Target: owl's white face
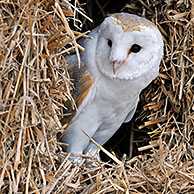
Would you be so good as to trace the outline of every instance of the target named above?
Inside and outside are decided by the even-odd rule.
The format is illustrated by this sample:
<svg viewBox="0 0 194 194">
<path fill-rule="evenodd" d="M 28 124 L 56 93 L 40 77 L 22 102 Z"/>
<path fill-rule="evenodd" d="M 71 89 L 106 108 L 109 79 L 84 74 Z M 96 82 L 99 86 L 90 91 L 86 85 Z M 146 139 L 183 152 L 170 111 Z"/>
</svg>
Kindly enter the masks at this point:
<svg viewBox="0 0 194 194">
<path fill-rule="evenodd" d="M 103 75 L 112 79 L 131 80 L 147 73 L 152 69 L 154 69 L 158 72 L 160 62 L 163 55 L 163 44 L 162 37 L 159 31 L 155 25 L 146 19 L 134 15 L 119 13 L 105 19 L 98 29 L 98 38 L 96 44 L 96 63 L 99 70 Z"/>
</svg>

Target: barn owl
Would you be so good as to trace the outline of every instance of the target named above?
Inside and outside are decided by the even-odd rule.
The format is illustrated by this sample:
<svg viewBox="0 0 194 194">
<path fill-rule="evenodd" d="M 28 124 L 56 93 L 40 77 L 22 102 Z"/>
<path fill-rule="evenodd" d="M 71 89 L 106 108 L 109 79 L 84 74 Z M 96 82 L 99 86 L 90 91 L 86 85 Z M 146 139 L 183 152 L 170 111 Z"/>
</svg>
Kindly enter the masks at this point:
<svg viewBox="0 0 194 194">
<path fill-rule="evenodd" d="M 85 52 L 80 52 L 81 60 L 81 67 L 79 68 L 77 64 L 77 55 L 67 56 L 71 76 L 74 81 L 74 87 L 72 94 L 78 107 L 77 111 L 61 120 L 64 123 L 69 123 L 65 134 L 62 136 L 61 141 L 68 144 L 64 149 L 68 152 L 72 152 L 81 154 L 85 154 L 92 148 L 91 154 L 94 154 L 98 149 L 83 132 L 84 131 L 99 144 L 102 145 L 116 132 L 123 122 L 127 122 L 131 120 L 135 112 L 139 98 L 140 93 L 151 81 L 157 77 L 159 70 L 159 65 L 163 55 L 163 42 L 161 34 L 155 25 L 146 19 L 138 16 L 126 13 L 117 13 L 108 17 L 97 27 L 91 31 L 89 35 L 91 38 L 84 39 L 81 44 L 85 48 Z"/>
</svg>

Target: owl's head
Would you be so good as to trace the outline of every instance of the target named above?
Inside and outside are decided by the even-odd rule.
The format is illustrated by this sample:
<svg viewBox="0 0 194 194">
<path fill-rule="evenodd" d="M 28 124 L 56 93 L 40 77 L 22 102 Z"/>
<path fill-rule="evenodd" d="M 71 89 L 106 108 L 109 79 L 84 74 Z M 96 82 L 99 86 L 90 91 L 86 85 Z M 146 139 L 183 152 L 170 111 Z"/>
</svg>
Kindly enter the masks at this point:
<svg viewBox="0 0 194 194">
<path fill-rule="evenodd" d="M 160 62 L 162 58 L 163 54 L 163 42 L 162 37 L 159 31 L 155 25 L 151 22 L 144 18 L 135 15 L 124 13 L 119 13 L 113 15 L 106 18 L 101 25 L 97 28 L 93 34 L 97 34 L 95 43 L 96 45 L 95 54 L 95 63 L 98 69 L 103 75 L 112 79 L 131 80 L 135 78 L 139 77 L 150 72 L 155 72 L 154 78 L 157 76 Z"/>
</svg>

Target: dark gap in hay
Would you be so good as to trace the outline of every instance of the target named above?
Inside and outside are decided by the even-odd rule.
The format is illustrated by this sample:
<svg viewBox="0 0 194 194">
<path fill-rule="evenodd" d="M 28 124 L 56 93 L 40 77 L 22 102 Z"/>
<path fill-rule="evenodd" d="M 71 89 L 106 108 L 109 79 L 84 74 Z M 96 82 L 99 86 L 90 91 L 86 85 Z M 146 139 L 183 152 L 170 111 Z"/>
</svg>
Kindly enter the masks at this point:
<svg viewBox="0 0 194 194">
<path fill-rule="evenodd" d="M 93 29 L 95 27 L 100 24 L 105 17 L 109 14 L 113 13 L 120 12 L 120 10 L 124 7 L 127 2 L 128 4 L 128 0 L 117 1 L 111 0 L 94 0 L 96 1 L 91 0 L 87 0 L 87 2 L 87 4 L 83 7 L 85 7 L 85 11 L 87 12 L 89 17 L 93 19 L 93 23 L 89 22 L 88 21 L 84 19 L 83 21 L 84 27 L 83 25 L 83 30 Z M 82 0 L 80 2 L 86 2 L 86 1 Z"/>
</svg>

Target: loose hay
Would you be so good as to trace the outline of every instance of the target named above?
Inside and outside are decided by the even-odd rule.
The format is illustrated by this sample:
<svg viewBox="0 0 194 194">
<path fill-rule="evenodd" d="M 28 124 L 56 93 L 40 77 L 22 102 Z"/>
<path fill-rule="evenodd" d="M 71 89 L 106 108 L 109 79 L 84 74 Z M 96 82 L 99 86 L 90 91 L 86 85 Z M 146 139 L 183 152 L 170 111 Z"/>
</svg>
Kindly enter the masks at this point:
<svg viewBox="0 0 194 194">
<path fill-rule="evenodd" d="M 83 162 L 76 166 L 69 161 L 70 154 L 63 153 L 57 140 L 57 133 L 65 131 L 66 125 L 62 126 L 60 120 L 65 114 L 65 102 L 70 101 L 75 109 L 74 101 L 70 95 L 73 88 L 73 82 L 70 78 L 67 70 L 68 66 L 63 57 L 75 49 L 79 61 L 78 49 L 84 49 L 75 41 L 86 34 L 75 31 L 81 23 L 77 18 L 78 13 L 89 20 L 77 1 L 71 3 L 67 1 L 17 1 L 0 1 L 0 138 L 0 193 L 109 193 L 194 193 L 194 147 L 193 143 L 194 113 L 193 67 L 194 59 L 193 27 L 194 23 L 194 2 L 190 0 L 168 1 L 132 1 L 122 10 L 142 15 L 156 23 L 163 35 L 165 44 L 165 55 L 161 65 L 159 78 L 144 92 L 140 106 L 144 107 L 139 115 L 135 127 L 148 131 L 152 139 L 149 145 L 139 148 L 140 151 L 152 148 L 149 153 L 139 155 L 127 161 L 124 154 L 122 161 L 117 159 L 117 164 L 108 164 L 96 161 L 91 156 L 83 156 Z M 87 157 L 91 159 L 90 163 L 95 163 L 95 169 L 89 169 L 89 164 L 84 162 Z M 73 31 L 69 25 L 72 20 L 76 27 Z"/>
</svg>

